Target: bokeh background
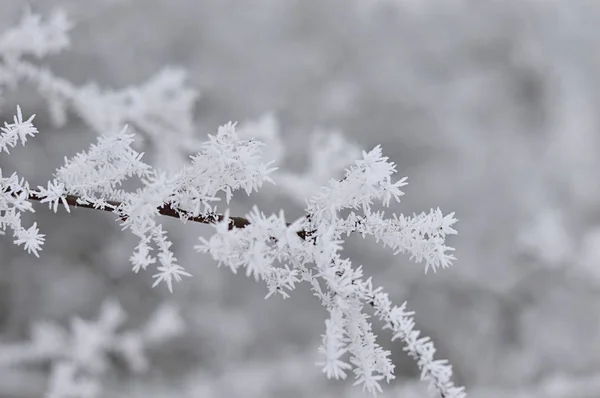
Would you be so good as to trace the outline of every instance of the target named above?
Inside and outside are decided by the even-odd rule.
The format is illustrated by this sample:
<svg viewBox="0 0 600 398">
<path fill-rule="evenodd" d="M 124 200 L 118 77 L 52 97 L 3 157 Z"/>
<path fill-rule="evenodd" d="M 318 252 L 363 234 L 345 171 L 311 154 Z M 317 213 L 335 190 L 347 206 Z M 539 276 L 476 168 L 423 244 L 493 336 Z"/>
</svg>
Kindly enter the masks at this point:
<svg viewBox="0 0 600 398">
<path fill-rule="evenodd" d="M 584 0 L 480 0 L 474 1 L 434 0 L 30 0 L 31 9 L 43 14 L 61 6 L 75 22 L 70 50 L 42 61 L 55 73 L 79 85 L 91 80 L 113 89 L 140 84 L 166 66 L 182 66 L 188 73 L 188 85 L 201 93 L 193 112 L 199 138 L 229 121 L 249 122 L 269 114 L 276 120 L 287 152 L 280 167 L 299 172 L 311 166 L 307 136 L 316 130 L 337 131 L 356 146 L 367 150 L 379 144 L 409 182 L 404 199 L 392 211 L 413 214 L 439 206 L 445 213 L 456 212 L 458 235 L 450 238 L 458 259 L 452 268 L 433 274 L 371 241 L 349 237 L 345 253 L 391 295 L 396 304 L 406 300 L 416 312 L 416 325 L 435 340 L 440 356 L 453 363 L 456 381 L 473 397 L 546 397 L 585 398 L 600 395 L 600 2 Z M 314 365 L 326 314 L 305 285 L 296 289 L 289 300 L 263 299 L 267 289 L 242 275 L 235 275 L 192 249 L 199 236 L 210 236 L 211 227 L 165 220 L 179 260 L 194 276 L 180 283 L 172 295 L 163 287 L 151 289 L 151 273 L 133 275 L 128 260 L 136 240 L 121 230 L 111 214 L 86 210 L 53 213 L 39 204 L 34 218 L 48 238 L 39 260 L 13 245 L 9 236 L 0 238 L 0 340 L 5 347 L 29 340 L 32 321 L 49 320 L 65 326 L 73 316 L 95 319 L 105 298 L 116 298 L 128 314 L 127 327 L 141 325 L 162 302 L 177 305 L 186 331 L 149 352 L 150 370 L 135 376 L 116 361 L 105 376 L 103 397 L 366 397 L 351 381 L 329 381 Z M 86 149 L 97 138 L 75 116 L 60 130 L 50 124 L 46 103 L 25 83 L 2 93 L 1 120 L 11 120 L 17 102 L 35 119 L 41 133 L 25 147 L 0 158 L 1 168 L 19 172 L 35 186 L 48 180 L 66 157 Z M 43 396 L 48 366 L 6 366 L 0 370 L 0 397 L 24 398 Z M 303 199 L 281 187 L 266 187 L 255 195 L 237 194 L 232 212 L 243 215 L 255 204 L 268 213 L 284 209 L 290 219 L 301 216 Z M 383 330 L 379 341 L 392 352 L 398 378 L 386 388 L 384 396 L 427 397 L 415 365 Z M 25 7 L 21 0 L 0 0 L 0 31 L 16 24 Z"/>
</svg>

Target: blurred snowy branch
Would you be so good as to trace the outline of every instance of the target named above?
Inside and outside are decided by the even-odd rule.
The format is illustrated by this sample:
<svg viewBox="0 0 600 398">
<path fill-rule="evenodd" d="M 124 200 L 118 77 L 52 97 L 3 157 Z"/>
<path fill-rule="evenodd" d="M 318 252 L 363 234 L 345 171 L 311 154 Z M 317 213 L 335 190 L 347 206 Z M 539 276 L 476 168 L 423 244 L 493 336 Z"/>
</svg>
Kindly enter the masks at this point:
<svg viewBox="0 0 600 398">
<path fill-rule="evenodd" d="M 125 124 L 129 124 L 160 152 L 160 158 L 164 167 L 175 168 L 181 165 L 181 150 L 197 144 L 193 136 L 195 132 L 192 117 L 192 107 L 199 95 L 196 91 L 185 86 L 186 74 L 182 69 L 166 68 L 142 85 L 115 91 L 101 88 L 95 82 L 79 87 L 58 76 L 44 66 L 39 66 L 25 59 L 30 54 L 38 58 L 57 53 L 69 48 L 70 42 L 68 34 L 73 25 L 67 18 L 64 12 L 56 11 L 45 21 L 40 15 L 27 11 L 17 26 L 0 35 L 0 95 L 4 88 L 15 89 L 20 81 L 24 80 L 34 85 L 40 94 L 47 102 L 52 119 L 57 126 L 63 126 L 67 119 L 67 108 L 71 109 L 98 135 L 119 129 Z M 163 135 L 165 131 L 177 139 L 165 140 Z"/>
<path fill-rule="evenodd" d="M 21 367 L 38 363 L 50 363 L 51 371 L 46 396 L 54 398 L 77 397 L 97 397 L 101 393 L 102 377 L 110 367 L 109 354 L 115 354 L 123 359 L 133 373 L 142 373 L 148 370 L 149 364 L 144 351 L 150 348 L 159 346 L 167 341 L 180 335 L 184 330 L 184 325 L 175 308 L 165 304 L 158 308 L 150 320 L 137 331 L 118 332 L 126 320 L 128 316 L 115 300 L 107 300 L 102 304 L 97 321 L 87 321 L 77 317 L 72 319 L 70 330 L 65 330 L 58 325 L 50 322 L 36 322 L 31 327 L 31 341 L 20 343 L 0 344 L 0 368 Z"/>
<path fill-rule="evenodd" d="M 345 168 L 351 165 L 360 154 L 360 148 L 347 140 L 340 131 L 315 130 L 310 134 L 307 153 L 308 157 L 308 167 L 303 173 L 297 173 L 279 168 L 272 176 L 277 179 L 278 185 L 287 195 L 291 199 L 301 206 L 305 205 L 307 200 L 331 179 L 340 178 L 343 174 Z M 262 141 L 265 145 L 265 151 L 268 155 L 268 159 L 278 163 L 286 157 L 286 148 L 282 141 L 279 126 L 274 114 L 265 114 L 257 120 L 242 124 L 238 130 L 239 137 L 247 139 L 255 138 Z"/>
</svg>

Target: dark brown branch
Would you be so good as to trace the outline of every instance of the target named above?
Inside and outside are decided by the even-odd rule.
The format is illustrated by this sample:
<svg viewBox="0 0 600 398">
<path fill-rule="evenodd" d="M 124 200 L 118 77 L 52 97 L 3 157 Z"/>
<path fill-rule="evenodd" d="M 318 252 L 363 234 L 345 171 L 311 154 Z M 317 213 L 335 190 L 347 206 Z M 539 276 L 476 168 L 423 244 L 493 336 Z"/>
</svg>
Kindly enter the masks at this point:
<svg viewBox="0 0 600 398">
<path fill-rule="evenodd" d="M 85 203 L 78 203 L 79 196 L 74 195 L 67 195 L 66 201 L 70 207 L 79 207 L 113 212 L 113 208 L 120 206 L 122 202 L 114 201 L 105 201 L 112 207 L 99 208 L 95 208 L 93 204 Z M 210 214 L 208 215 L 192 216 L 188 218 L 191 221 L 206 224 L 211 224 L 221 222 L 224 217 L 222 214 Z M 160 214 L 166 216 L 177 218 L 181 218 L 179 214 L 188 214 L 187 211 L 176 209 L 167 204 L 165 204 L 158 208 Z M 229 229 L 238 228 L 243 228 L 250 224 L 248 220 L 242 217 L 230 217 Z M 40 201 L 44 198 L 30 192 L 29 197 L 30 200 Z M 307 231 L 298 231 L 297 233 L 300 238 L 304 240 L 307 238 Z M 123 216 L 121 219 L 126 220 L 128 216 Z M 291 223 L 287 223 L 288 227 Z"/>
</svg>

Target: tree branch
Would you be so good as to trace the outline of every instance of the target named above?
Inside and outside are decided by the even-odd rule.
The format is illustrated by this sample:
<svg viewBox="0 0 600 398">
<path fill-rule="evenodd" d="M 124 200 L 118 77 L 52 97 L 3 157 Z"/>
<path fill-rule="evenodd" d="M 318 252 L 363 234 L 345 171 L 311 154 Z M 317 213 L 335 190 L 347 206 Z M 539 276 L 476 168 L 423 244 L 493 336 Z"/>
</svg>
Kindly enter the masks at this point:
<svg viewBox="0 0 600 398">
<path fill-rule="evenodd" d="M 113 208 L 118 208 L 122 203 L 118 201 L 106 201 L 112 208 L 107 207 L 103 208 L 96 208 L 93 204 L 85 203 L 78 203 L 79 196 L 73 195 L 66 195 L 66 201 L 70 207 L 79 207 L 97 210 L 101 210 L 113 213 Z M 200 223 L 207 224 L 214 224 L 222 221 L 224 216 L 221 214 L 212 213 L 214 214 L 202 215 L 188 218 L 189 220 Z M 161 215 L 177 218 L 181 218 L 179 214 L 188 214 L 187 211 L 174 208 L 167 204 L 163 205 L 157 209 Z M 240 217 L 230 217 L 229 229 L 238 228 L 243 228 L 251 223 L 246 218 Z M 40 201 L 44 198 L 30 192 L 28 199 L 36 201 Z M 308 233 L 307 231 L 298 231 L 297 234 L 301 239 L 306 240 Z M 122 219 L 126 220 L 128 216 L 123 216 Z M 288 226 L 292 224 L 287 223 Z"/>
</svg>

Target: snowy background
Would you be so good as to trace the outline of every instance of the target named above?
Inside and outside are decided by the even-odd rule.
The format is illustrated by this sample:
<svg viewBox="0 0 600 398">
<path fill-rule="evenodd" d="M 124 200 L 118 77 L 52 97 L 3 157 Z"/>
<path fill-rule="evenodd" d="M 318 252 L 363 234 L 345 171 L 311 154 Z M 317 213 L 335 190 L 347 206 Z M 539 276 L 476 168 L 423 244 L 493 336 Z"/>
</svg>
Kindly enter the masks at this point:
<svg viewBox="0 0 600 398">
<path fill-rule="evenodd" d="M 577 0 L 435 1 L 383 0 L 40 0 L 28 2 L 34 11 L 46 14 L 59 5 L 75 23 L 70 50 L 43 60 L 53 72 L 80 86 L 90 80 L 113 90 L 143 83 L 168 65 L 188 71 L 187 85 L 201 93 L 193 112 L 199 138 L 229 121 L 261 123 L 279 131 L 287 154 L 279 162 L 282 169 L 299 173 L 311 168 L 311 139 L 313 132 L 340 133 L 348 143 L 367 150 L 379 144 L 409 182 L 403 202 L 392 210 L 409 214 L 438 206 L 445 212 L 456 211 L 458 235 L 450 240 L 458 259 L 451 269 L 424 276 L 423 268 L 369 240 L 351 236 L 344 252 L 398 302 L 406 300 L 416 312 L 417 326 L 434 339 L 442 357 L 453 363 L 456 381 L 473 397 L 600 397 L 600 2 Z M 348 381 L 328 381 L 314 364 L 326 314 L 304 285 L 287 300 L 264 298 L 264 286 L 221 267 L 191 249 L 199 235 L 210 236 L 210 226 L 166 220 L 180 263 L 193 273 L 170 294 L 163 285 L 153 290 L 150 274 L 133 275 L 128 259 L 137 241 L 120 230 L 112 214 L 82 209 L 54 214 L 38 204 L 35 218 L 48 239 L 39 260 L 13 245 L 7 236 L 0 243 L 0 398 L 41 397 L 46 387 L 48 364 L 9 365 L 7 351 L 31 339 L 31 324 L 45 319 L 67 328 L 72 317 L 95 320 L 105 299 L 117 299 L 129 316 L 123 328 L 141 328 L 162 304 L 178 306 L 185 328 L 164 343 L 149 349 L 150 368 L 137 376 L 115 358 L 105 376 L 104 397 L 301 397 L 368 396 Z M 45 103 L 33 88 L 24 84 L 1 93 L 0 120 L 10 120 L 18 102 L 27 114 L 35 113 L 39 135 L 25 147 L 0 158 L 1 168 L 19 172 L 35 186 L 48 180 L 64 158 L 86 149 L 97 137 L 74 115 L 63 129 L 53 128 Z M 304 193 L 312 188 L 298 183 L 265 188 L 249 197 L 238 193 L 231 209 L 242 216 L 256 203 L 266 214 L 283 208 L 291 220 L 302 215 Z M 397 344 L 381 341 L 392 352 L 398 378 L 385 389 L 385 396 L 425 397 L 425 386 L 415 382 L 418 369 Z M 21 0 L 0 0 L 0 33 L 17 23 L 25 9 Z M 160 163 L 160 148 L 148 147 L 147 158 Z"/>
</svg>

